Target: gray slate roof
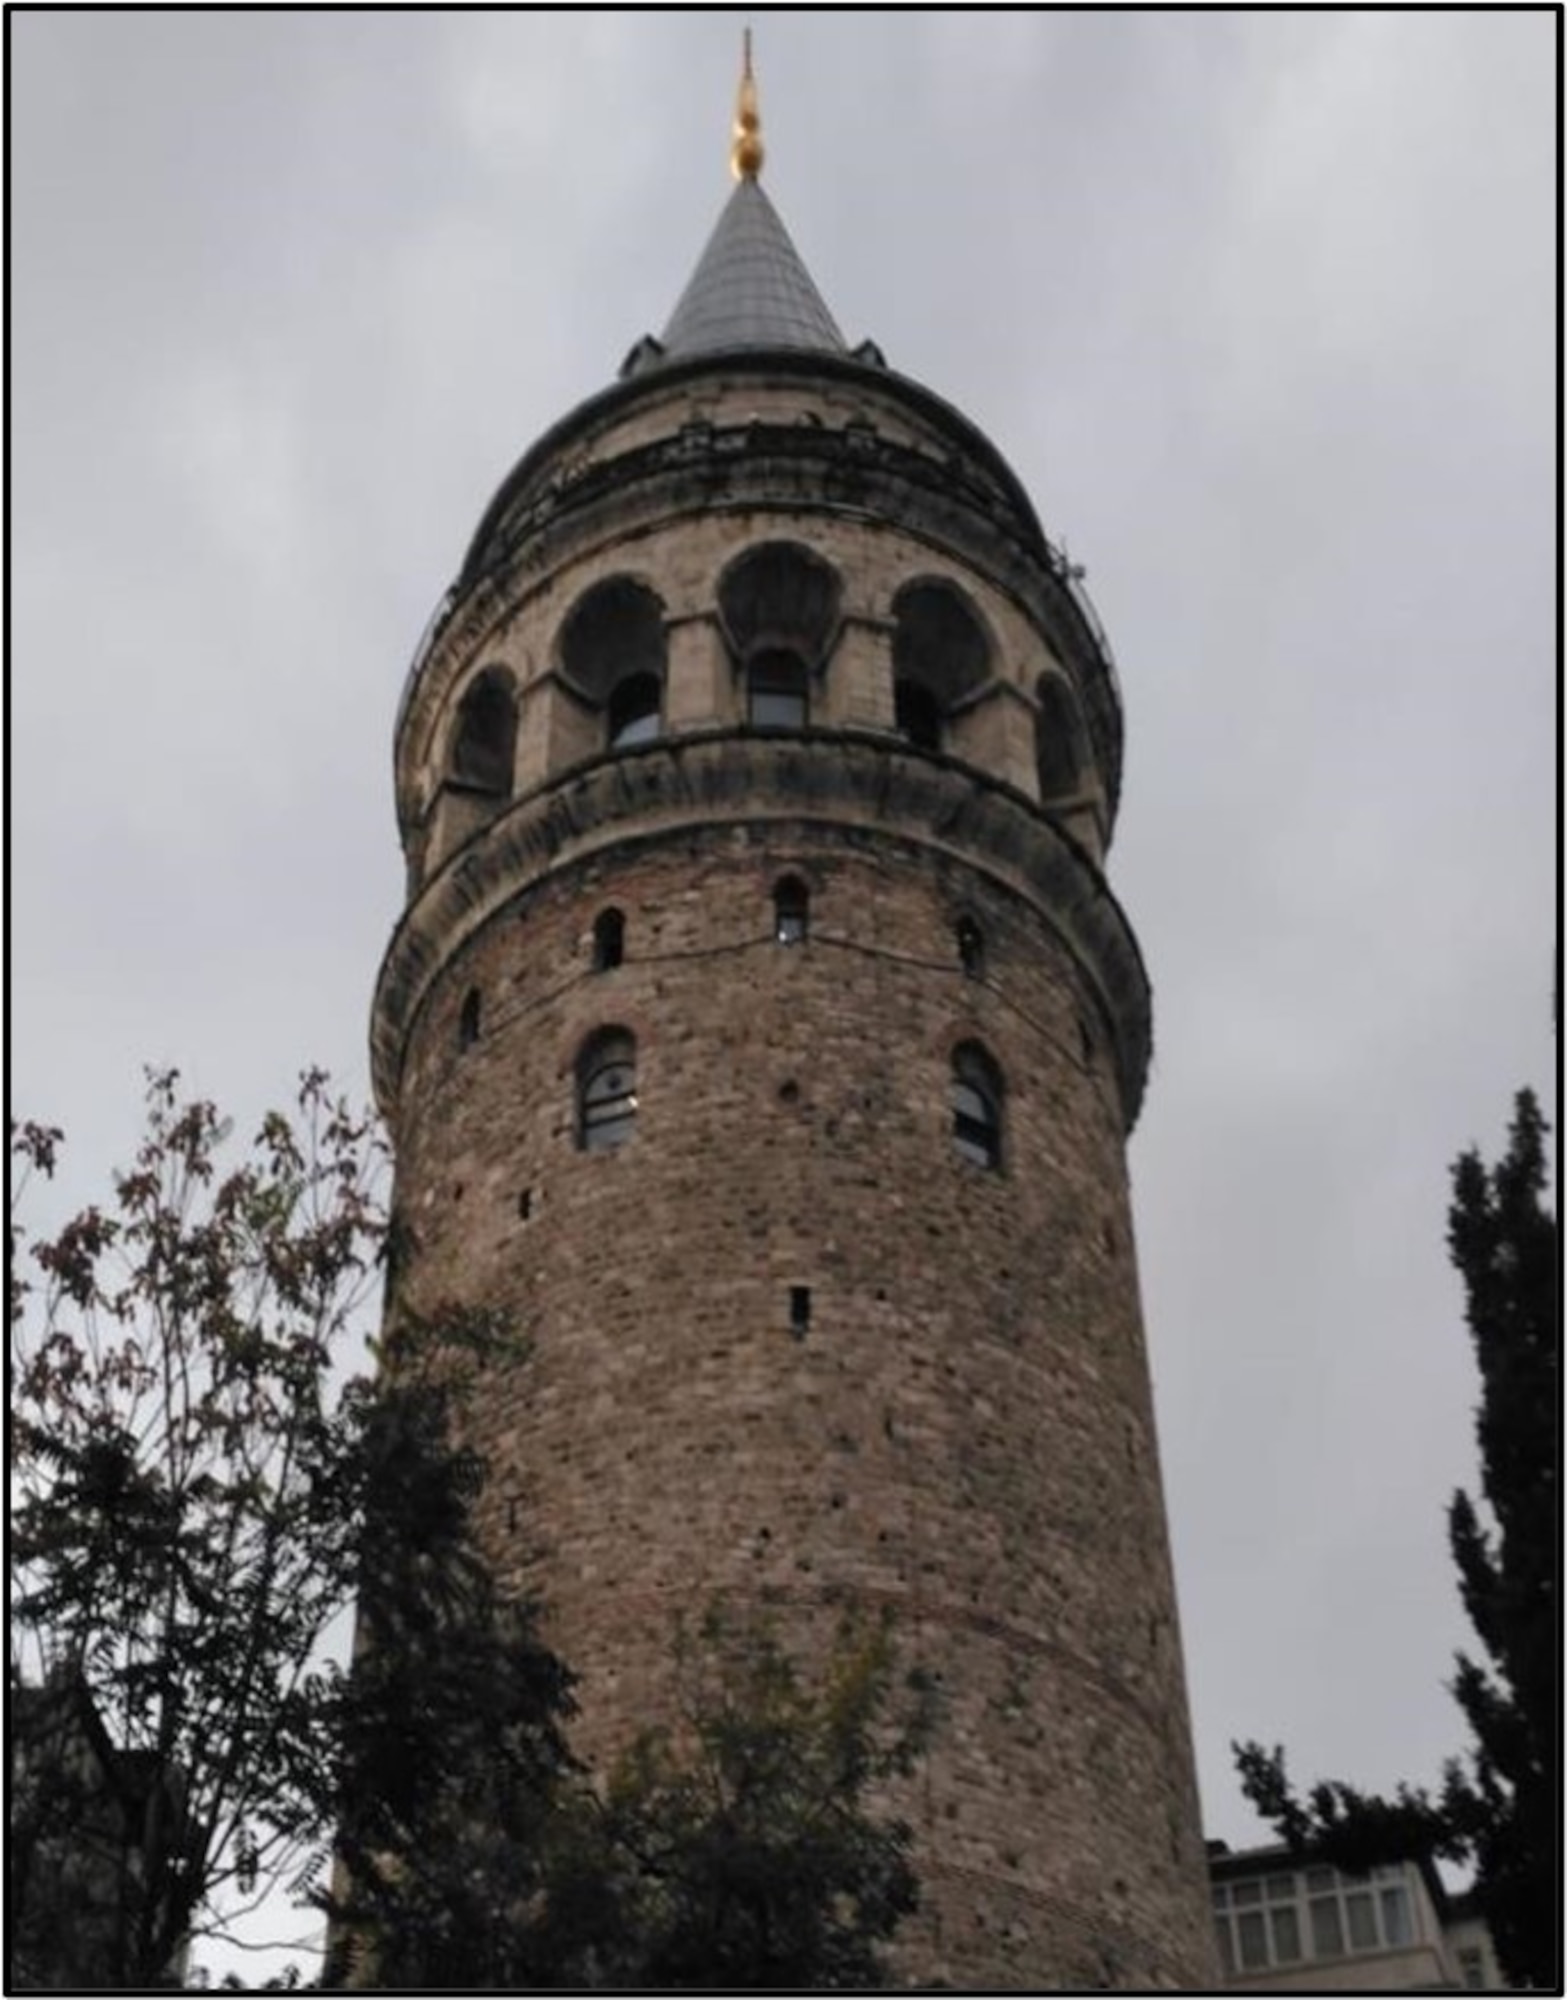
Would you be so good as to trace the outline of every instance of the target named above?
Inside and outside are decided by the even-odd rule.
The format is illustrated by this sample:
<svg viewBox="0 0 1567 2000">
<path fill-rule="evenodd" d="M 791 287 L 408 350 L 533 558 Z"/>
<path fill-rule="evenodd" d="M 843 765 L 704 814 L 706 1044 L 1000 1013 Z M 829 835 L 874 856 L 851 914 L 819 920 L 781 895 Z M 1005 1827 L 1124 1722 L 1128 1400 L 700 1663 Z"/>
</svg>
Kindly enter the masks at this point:
<svg viewBox="0 0 1567 2000">
<path fill-rule="evenodd" d="M 847 345 L 774 208 L 756 179 L 739 180 L 663 333 L 662 347 L 669 358 L 736 347 L 790 347 L 844 353 Z"/>
</svg>

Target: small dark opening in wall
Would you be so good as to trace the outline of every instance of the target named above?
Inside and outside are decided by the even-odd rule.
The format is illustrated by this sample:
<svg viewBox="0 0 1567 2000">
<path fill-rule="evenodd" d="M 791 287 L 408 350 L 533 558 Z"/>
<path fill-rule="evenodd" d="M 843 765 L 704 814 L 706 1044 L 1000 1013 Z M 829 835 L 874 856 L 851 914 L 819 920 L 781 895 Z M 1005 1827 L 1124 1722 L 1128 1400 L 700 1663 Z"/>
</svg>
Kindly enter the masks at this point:
<svg viewBox="0 0 1567 2000">
<path fill-rule="evenodd" d="M 811 1292 L 809 1287 L 795 1286 L 790 1288 L 790 1328 L 796 1337 L 803 1337 L 811 1323 Z"/>
<path fill-rule="evenodd" d="M 481 997 L 478 988 L 470 988 L 465 997 L 460 1012 L 458 1039 L 460 1048 L 466 1050 L 478 1040 L 480 1029 Z"/>
<path fill-rule="evenodd" d="M 593 936 L 593 969 L 601 973 L 618 967 L 623 963 L 625 926 L 623 914 L 618 909 L 610 909 L 601 913 L 595 922 Z"/>
<path fill-rule="evenodd" d="M 517 1207 L 519 1219 L 526 1221 L 531 1217 L 533 1205 L 533 1193 L 530 1187 L 521 1191 L 518 1197 Z"/>
<path fill-rule="evenodd" d="M 777 883 L 774 890 L 774 933 L 777 943 L 787 945 L 803 942 L 809 934 L 809 889 L 798 876 L 786 876 Z"/>
</svg>

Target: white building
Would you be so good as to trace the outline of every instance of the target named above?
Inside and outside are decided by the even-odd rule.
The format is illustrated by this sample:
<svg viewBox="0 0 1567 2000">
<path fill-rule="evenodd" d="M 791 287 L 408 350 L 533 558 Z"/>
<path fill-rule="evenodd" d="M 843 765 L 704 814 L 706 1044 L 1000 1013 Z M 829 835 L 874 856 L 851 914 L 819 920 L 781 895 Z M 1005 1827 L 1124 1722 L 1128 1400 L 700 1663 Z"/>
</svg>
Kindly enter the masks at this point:
<svg viewBox="0 0 1567 2000">
<path fill-rule="evenodd" d="M 1214 1921 L 1226 1985 L 1230 1990 L 1258 1992 L 1497 1990 L 1505 1987 L 1488 1931 L 1468 1897 L 1448 1894 L 1430 1861 L 1405 1860 L 1355 1875 L 1323 1863 L 1305 1863 L 1282 1845 L 1232 1852 L 1221 1842 L 1208 1843 Z"/>
</svg>

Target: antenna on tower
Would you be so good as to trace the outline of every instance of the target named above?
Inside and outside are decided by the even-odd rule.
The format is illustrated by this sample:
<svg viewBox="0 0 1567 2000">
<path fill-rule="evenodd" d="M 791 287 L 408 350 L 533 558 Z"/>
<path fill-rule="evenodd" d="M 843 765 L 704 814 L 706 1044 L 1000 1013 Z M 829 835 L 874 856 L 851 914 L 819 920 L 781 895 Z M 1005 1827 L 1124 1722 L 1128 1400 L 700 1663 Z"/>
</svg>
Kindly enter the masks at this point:
<svg viewBox="0 0 1567 2000">
<path fill-rule="evenodd" d="M 751 30 L 748 26 L 743 32 L 743 64 L 734 120 L 731 171 L 736 179 L 758 179 L 764 159 L 764 149 L 760 134 L 761 123 L 752 60 Z"/>
</svg>

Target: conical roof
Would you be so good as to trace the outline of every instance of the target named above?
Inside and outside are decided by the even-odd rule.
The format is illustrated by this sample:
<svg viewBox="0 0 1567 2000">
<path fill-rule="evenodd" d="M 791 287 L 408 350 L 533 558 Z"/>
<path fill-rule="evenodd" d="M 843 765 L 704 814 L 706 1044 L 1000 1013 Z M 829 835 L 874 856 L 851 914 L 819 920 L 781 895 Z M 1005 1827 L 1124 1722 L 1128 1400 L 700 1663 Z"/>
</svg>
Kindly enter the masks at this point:
<svg viewBox="0 0 1567 2000">
<path fill-rule="evenodd" d="M 846 343 L 773 205 L 753 175 L 739 179 L 660 339 L 667 358 L 735 348 L 780 347 L 846 353 Z"/>
</svg>

